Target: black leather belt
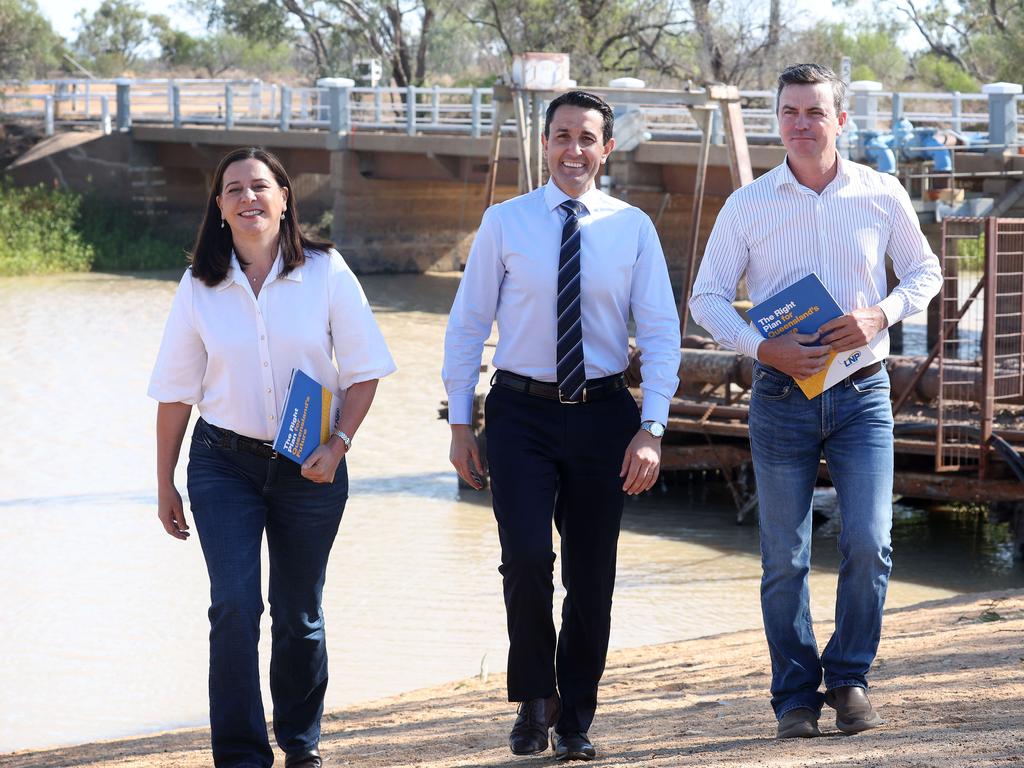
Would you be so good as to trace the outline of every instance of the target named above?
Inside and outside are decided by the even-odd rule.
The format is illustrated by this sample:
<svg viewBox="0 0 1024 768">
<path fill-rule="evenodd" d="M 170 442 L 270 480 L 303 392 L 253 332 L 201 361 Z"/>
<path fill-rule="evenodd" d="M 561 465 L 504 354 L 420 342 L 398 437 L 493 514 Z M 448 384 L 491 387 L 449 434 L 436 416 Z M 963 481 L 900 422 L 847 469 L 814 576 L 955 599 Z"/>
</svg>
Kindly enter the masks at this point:
<svg viewBox="0 0 1024 768">
<path fill-rule="evenodd" d="M 279 454 L 273 447 L 272 443 L 244 436 L 234 432 L 214 425 L 204 421 L 205 425 L 217 438 L 217 447 L 222 449 L 245 452 L 264 458 L 276 458 Z"/>
<path fill-rule="evenodd" d="M 856 381 L 875 375 L 882 369 L 882 365 L 881 360 L 856 371 L 847 378 L 852 381 Z"/>
<path fill-rule="evenodd" d="M 491 383 L 522 393 L 567 404 L 576 404 L 604 400 L 627 387 L 624 373 L 616 374 L 586 381 L 581 399 L 575 401 L 564 399 L 555 383 L 540 381 L 513 373 L 499 370 L 494 375 Z"/>
</svg>

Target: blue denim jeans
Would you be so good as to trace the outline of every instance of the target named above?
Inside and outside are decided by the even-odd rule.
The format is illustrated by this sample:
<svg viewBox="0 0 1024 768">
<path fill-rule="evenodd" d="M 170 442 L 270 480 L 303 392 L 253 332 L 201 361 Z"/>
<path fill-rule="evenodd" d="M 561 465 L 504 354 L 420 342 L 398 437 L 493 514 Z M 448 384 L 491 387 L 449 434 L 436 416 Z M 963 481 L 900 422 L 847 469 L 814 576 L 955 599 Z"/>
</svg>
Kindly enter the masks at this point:
<svg viewBox="0 0 1024 768">
<path fill-rule="evenodd" d="M 819 713 L 825 696 L 818 690 L 823 679 L 826 689 L 848 686 L 867 687 L 867 674 L 876 654 L 891 563 L 893 456 L 893 421 L 886 370 L 857 381 L 846 380 L 809 401 L 790 377 L 758 364 L 754 370 L 749 419 L 750 441 L 757 485 L 763 574 L 761 588 L 763 620 L 772 663 L 772 705 L 777 717 L 801 706 Z M 820 458 L 823 453 L 838 496 L 842 527 L 839 539 L 840 561 L 834 633 L 819 657 L 809 606 L 808 576 L 810 567 L 812 523 L 811 503 Z"/>
<path fill-rule="evenodd" d="M 202 419 L 192 435 L 188 468 L 188 489 L 193 515 L 211 581 L 209 696 L 214 764 L 218 766 L 268 767 L 273 763 L 260 691 L 258 655 L 259 625 L 262 608 L 260 545 L 265 531 L 269 555 L 269 599 L 272 622 L 270 686 L 274 709 L 273 724 L 276 742 L 287 755 L 317 746 L 328 672 L 321 600 L 328 557 L 340 523 L 348 492 L 347 470 L 343 460 L 332 484 L 316 484 L 300 476 L 298 464 L 284 458 L 264 458 L 248 453 L 217 447 L 217 437 Z"/>
</svg>

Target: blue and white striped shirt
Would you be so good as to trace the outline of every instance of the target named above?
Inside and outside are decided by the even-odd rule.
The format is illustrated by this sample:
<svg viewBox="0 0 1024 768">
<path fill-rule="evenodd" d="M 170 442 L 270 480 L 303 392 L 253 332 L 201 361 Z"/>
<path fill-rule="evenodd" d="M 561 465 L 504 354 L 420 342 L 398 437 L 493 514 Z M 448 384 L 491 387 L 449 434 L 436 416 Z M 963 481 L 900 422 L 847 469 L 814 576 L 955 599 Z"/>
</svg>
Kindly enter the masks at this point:
<svg viewBox="0 0 1024 768">
<path fill-rule="evenodd" d="M 749 297 L 755 305 L 814 271 L 845 312 L 878 305 L 891 325 L 925 308 L 941 286 L 940 266 L 921 230 L 907 193 L 896 179 L 868 167 L 839 159 L 837 175 L 820 194 L 798 182 L 786 161 L 731 195 L 720 212 L 710 235 L 689 304 L 694 319 L 723 346 L 754 358 L 764 337 L 750 325 L 746 324 L 732 306 L 739 280 L 745 276 Z M 879 360 L 889 352 L 888 332 L 883 330 L 869 343 Z M 886 281 L 885 254 L 891 257 L 899 283 L 889 294 Z"/>
</svg>

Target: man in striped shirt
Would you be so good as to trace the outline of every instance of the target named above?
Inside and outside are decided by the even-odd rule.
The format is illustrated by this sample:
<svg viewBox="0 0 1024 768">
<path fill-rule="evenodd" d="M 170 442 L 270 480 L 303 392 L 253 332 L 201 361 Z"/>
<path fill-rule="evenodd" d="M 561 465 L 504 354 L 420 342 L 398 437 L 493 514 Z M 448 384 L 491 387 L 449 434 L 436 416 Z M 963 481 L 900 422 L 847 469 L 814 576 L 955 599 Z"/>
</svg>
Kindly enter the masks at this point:
<svg viewBox="0 0 1024 768">
<path fill-rule="evenodd" d="M 939 265 L 924 236 L 906 191 L 895 178 L 840 158 L 834 145 L 846 121 L 844 83 L 829 69 L 812 63 L 788 67 L 778 78 L 779 129 L 788 155 L 783 163 L 729 197 L 713 228 L 690 300 L 692 315 L 723 346 L 755 359 L 749 418 L 750 443 L 758 490 L 763 575 L 761 589 L 763 620 L 772 662 L 772 700 L 780 738 L 816 736 L 823 703 L 835 708 L 837 728 L 851 734 L 882 724 L 866 693 L 868 672 L 876 654 L 891 563 L 893 424 L 887 371 L 878 362 L 861 370 L 809 401 L 792 379 L 809 377 L 825 368 L 830 350 L 841 352 L 869 344 L 880 361 L 889 351 L 887 327 L 925 308 L 942 283 Z M 810 616 L 808 579 L 811 542 L 811 500 L 822 453 L 837 491 L 842 521 L 839 548 L 841 553 L 834 633 L 820 656 Z M 826 323 L 813 335 L 790 334 L 766 340 L 731 307 L 739 280 L 744 277 L 752 302 L 761 302 L 814 271 L 847 314 Z M 890 292 L 887 288 L 885 263 L 889 256 L 900 283 Z"/>
</svg>

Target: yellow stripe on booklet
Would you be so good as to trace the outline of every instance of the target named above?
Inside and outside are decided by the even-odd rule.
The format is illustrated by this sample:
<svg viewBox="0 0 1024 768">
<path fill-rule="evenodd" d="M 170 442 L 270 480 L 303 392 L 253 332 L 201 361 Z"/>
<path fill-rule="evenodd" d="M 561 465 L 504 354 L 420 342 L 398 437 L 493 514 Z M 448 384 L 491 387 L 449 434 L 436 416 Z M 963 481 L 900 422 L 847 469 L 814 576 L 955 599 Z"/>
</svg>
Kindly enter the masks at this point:
<svg viewBox="0 0 1024 768">
<path fill-rule="evenodd" d="M 299 369 L 293 369 L 277 436 L 274 441 L 274 450 L 301 465 L 318 446 L 327 442 L 339 420 L 343 398 L 322 385 Z"/>
<path fill-rule="evenodd" d="M 844 314 L 841 308 L 815 273 L 812 273 L 749 309 L 748 315 L 756 329 L 767 339 L 772 339 L 795 331 L 802 334 L 814 334 L 825 323 Z M 860 369 L 875 362 L 878 358 L 870 344 L 840 353 L 829 352 L 827 366 L 819 373 L 804 379 L 794 379 L 808 399 L 814 398 Z"/>
</svg>

